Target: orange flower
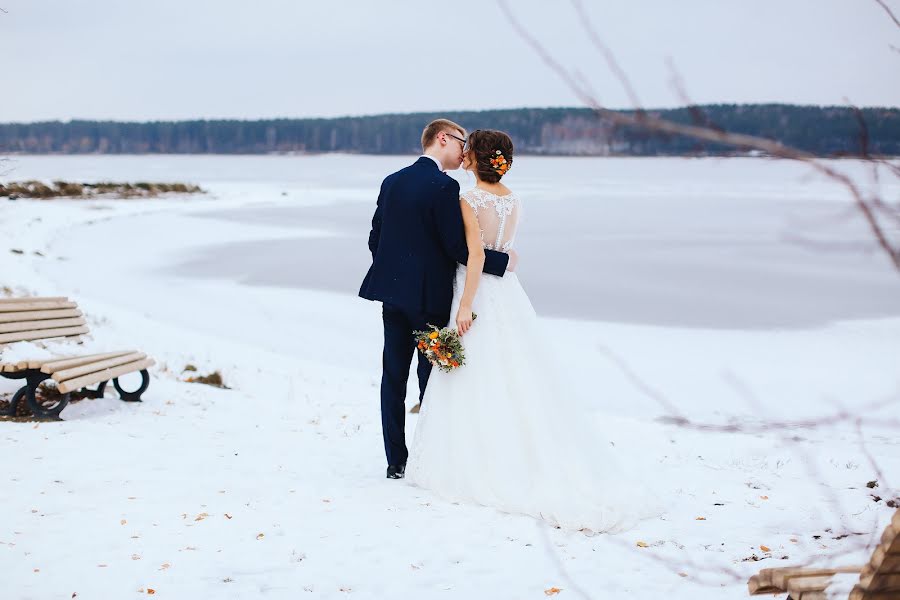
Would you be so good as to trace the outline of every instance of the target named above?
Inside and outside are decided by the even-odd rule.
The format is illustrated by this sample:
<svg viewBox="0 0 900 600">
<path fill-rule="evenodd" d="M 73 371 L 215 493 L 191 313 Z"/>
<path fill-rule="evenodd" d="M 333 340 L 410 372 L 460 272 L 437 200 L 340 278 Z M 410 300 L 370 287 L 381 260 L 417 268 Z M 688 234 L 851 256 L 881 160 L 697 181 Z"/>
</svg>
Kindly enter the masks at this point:
<svg viewBox="0 0 900 600">
<path fill-rule="evenodd" d="M 438 338 L 439 337 L 439 333 L 437 331 L 433 331 L 433 332 L 429 334 L 429 338 L 433 340 Z"/>
</svg>

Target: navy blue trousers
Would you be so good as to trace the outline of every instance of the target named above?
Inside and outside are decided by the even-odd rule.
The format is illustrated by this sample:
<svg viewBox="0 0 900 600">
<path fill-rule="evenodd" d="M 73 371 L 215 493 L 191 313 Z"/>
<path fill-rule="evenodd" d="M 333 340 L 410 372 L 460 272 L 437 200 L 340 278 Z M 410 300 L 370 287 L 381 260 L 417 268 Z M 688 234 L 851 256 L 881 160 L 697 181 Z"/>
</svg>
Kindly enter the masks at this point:
<svg viewBox="0 0 900 600">
<path fill-rule="evenodd" d="M 413 332 L 417 330 L 426 330 L 429 323 L 442 327 L 446 325 L 447 316 L 428 315 L 411 311 L 385 303 L 383 307 L 384 340 L 383 361 L 383 373 L 381 385 L 381 410 L 383 434 L 386 457 L 389 465 L 406 465 L 408 455 L 405 437 L 405 400 L 411 362 L 414 354 L 418 356 L 417 373 L 420 393 L 419 400 L 423 398 L 431 370 L 431 365 L 417 349 Z"/>
</svg>

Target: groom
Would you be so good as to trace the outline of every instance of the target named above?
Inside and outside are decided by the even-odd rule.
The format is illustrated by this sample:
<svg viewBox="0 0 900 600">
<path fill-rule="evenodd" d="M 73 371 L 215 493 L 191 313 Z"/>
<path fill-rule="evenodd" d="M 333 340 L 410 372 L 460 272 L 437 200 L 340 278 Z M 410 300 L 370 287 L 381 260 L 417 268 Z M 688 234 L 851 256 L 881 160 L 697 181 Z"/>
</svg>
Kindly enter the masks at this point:
<svg viewBox="0 0 900 600">
<path fill-rule="evenodd" d="M 458 169 L 462 163 L 466 134 L 464 129 L 452 121 L 439 119 L 428 124 L 422 135 L 423 154 L 415 163 L 385 178 L 381 186 L 368 243 L 374 261 L 358 292 L 361 298 L 383 302 L 384 345 L 381 390 L 381 413 L 388 479 L 401 479 L 404 475 L 408 452 L 405 441 L 405 398 L 411 360 L 415 350 L 414 331 L 427 329 L 428 323 L 443 326 L 449 322 L 456 265 L 467 263 L 468 255 L 459 198 L 459 183 L 444 172 Z M 509 262 L 509 254 L 486 250 L 484 272 L 503 277 Z M 419 400 L 423 397 L 431 369 L 430 363 L 420 353 L 418 360 Z"/>
</svg>

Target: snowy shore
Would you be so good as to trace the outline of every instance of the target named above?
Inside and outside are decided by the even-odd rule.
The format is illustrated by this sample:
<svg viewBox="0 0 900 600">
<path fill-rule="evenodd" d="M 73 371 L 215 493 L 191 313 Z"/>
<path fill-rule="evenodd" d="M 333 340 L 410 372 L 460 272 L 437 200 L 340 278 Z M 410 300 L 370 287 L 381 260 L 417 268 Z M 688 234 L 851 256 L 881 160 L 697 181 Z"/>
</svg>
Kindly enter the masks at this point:
<svg viewBox="0 0 900 600">
<path fill-rule="evenodd" d="M 319 231 L 195 217 L 282 201 L 276 194 L 254 195 L 239 187 L 214 186 L 210 197 L 117 201 L 0 202 L 0 285 L 16 294 L 67 295 L 77 299 L 88 316 L 98 346 L 139 348 L 158 359 L 150 390 L 137 407 L 108 397 L 72 404 L 59 423 L 1 423 L 0 445 L 6 465 L 0 488 L 0 558 L 9 598 L 121 598 L 154 592 L 158 598 L 542 598 L 550 587 L 562 588 L 559 598 L 745 598 L 747 577 L 762 567 L 798 565 L 838 552 L 829 563 L 862 564 L 871 535 L 883 528 L 893 511 L 871 497 L 899 480 L 900 448 L 897 430 L 880 426 L 900 413 L 897 403 L 872 407 L 900 394 L 900 318 L 855 320 L 796 330 L 704 329 L 545 319 L 551 342 L 568 355 L 574 338 L 584 350 L 570 361 L 598 427 L 635 471 L 641 472 L 668 505 L 667 515 L 616 537 L 557 530 L 533 519 L 475 506 L 453 505 L 426 491 L 384 478 L 378 401 L 380 308 L 347 294 L 184 277 L 167 269 L 176 259 L 213 244 L 324 235 Z M 845 409 L 863 418 L 864 447 L 852 419 L 816 428 L 755 431 L 761 420 L 799 420 L 836 414 Z M 181 382 L 186 364 L 222 372 L 231 391 Z M 750 432 L 717 432 L 673 423 L 666 402 L 694 423 L 752 428 Z M 877 478 L 868 456 L 877 461 L 887 478 L 874 491 L 865 484 Z M 0 379 L 0 395 L 14 392 L 16 383 Z M 372 353 L 346 352 L 347 341 Z M 411 438 L 416 416 L 409 416 L 407 437 Z"/>
</svg>

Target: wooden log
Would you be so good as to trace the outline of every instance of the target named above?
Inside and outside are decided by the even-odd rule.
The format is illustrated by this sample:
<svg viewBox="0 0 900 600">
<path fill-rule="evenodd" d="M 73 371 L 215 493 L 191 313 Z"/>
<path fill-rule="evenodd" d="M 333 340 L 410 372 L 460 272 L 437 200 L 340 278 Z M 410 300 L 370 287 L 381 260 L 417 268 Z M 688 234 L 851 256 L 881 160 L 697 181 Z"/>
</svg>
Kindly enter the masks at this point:
<svg viewBox="0 0 900 600">
<path fill-rule="evenodd" d="M 134 353 L 136 351 L 131 350 L 127 351 L 115 352 L 88 355 L 56 358 L 45 361 L 33 368 L 39 368 L 43 373 L 48 374 L 61 370 L 79 366 L 90 363 Z"/>
<path fill-rule="evenodd" d="M 103 381 L 107 381 L 118 377 L 122 375 L 146 369 L 155 364 L 154 360 L 149 358 L 89 374 L 63 382 L 59 382 L 58 388 L 61 393 L 66 393 Z"/>
<path fill-rule="evenodd" d="M 848 600 L 898 600 L 900 597 L 896 591 L 869 591 L 864 589 L 857 585 L 851 591 Z"/>
<path fill-rule="evenodd" d="M 823 568 L 802 568 L 792 567 L 772 569 L 772 584 L 777 590 L 784 591 L 789 590 L 788 585 L 791 579 L 798 577 L 828 577 L 840 573 L 859 573 L 864 566 L 860 565 L 827 569 Z"/>
<path fill-rule="evenodd" d="M 0 324 L 0 334 L 16 332 L 79 326 L 87 324 L 83 317 L 76 318 L 43 320 L 41 321 L 30 321 Z"/>
<path fill-rule="evenodd" d="M 68 301 L 68 297 L 22 297 L 18 298 L 6 298 L 0 299 L 0 304 L 7 304 L 39 301 L 46 302 L 51 302 Z"/>
<path fill-rule="evenodd" d="M 879 546 L 874 552 L 869 565 L 873 572 L 877 570 L 881 572 L 892 573 L 900 573 L 900 555 L 896 554 L 887 554 L 886 550 Z"/>
<path fill-rule="evenodd" d="M 801 593 L 815 591 L 825 591 L 832 580 L 832 576 L 817 576 L 799 575 L 791 578 L 787 581 L 787 592 L 794 597 L 798 597 Z"/>
<path fill-rule="evenodd" d="M 33 311 L 28 311 L 5 313 L 0 313 L 0 323 L 20 322 L 23 321 L 81 317 L 83 314 L 79 309 L 61 309 L 59 310 Z"/>
<path fill-rule="evenodd" d="M 50 301 L 46 302 L 36 301 L 28 302 L 0 304 L 0 313 L 7 313 L 28 311 L 41 310 L 51 310 L 73 308 L 77 308 L 77 304 L 73 302 L 59 301 Z"/>
<path fill-rule="evenodd" d="M 859 580 L 859 587 L 868 591 L 893 591 L 898 593 L 898 598 L 900 598 L 900 574 L 884 574 L 877 572 Z"/>
<path fill-rule="evenodd" d="M 748 591 L 750 595 L 774 593 L 784 591 L 774 588 L 772 585 L 770 574 L 763 572 L 768 572 L 772 569 L 762 569 L 758 574 L 751 576 L 748 582 Z"/>
<path fill-rule="evenodd" d="M 110 358 L 99 361 L 93 361 L 83 365 L 69 368 L 53 372 L 51 376 L 55 381 L 60 382 L 70 380 L 80 376 L 104 370 L 113 367 L 135 362 L 147 357 L 145 353 L 132 353 L 116 357 Z"/>
<path fill-rule="evenodd" d="M 897 536 L 897 528 L 894 527 L 892 523 L 885 528 L 881 537 L 881 543 L 884 544 L 886 543 L 889 544 L 894 541 Z"/>
<path fill-rule="evenodd" d="M 59 337 L 73 336 L 88 333 L 88 328 L 84 326 L 76 327 L 30 331 L 2 334 L 0 334 L 0 343 L 6 343 L 22 341 L 31 341 Z"/>
</svg>

